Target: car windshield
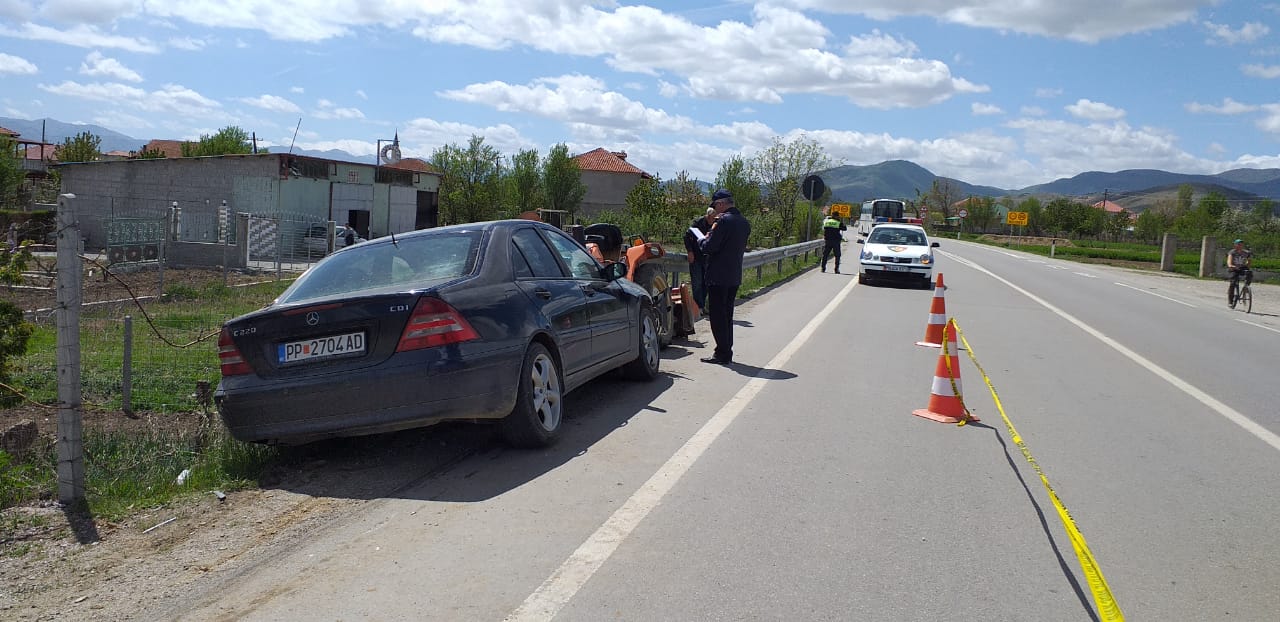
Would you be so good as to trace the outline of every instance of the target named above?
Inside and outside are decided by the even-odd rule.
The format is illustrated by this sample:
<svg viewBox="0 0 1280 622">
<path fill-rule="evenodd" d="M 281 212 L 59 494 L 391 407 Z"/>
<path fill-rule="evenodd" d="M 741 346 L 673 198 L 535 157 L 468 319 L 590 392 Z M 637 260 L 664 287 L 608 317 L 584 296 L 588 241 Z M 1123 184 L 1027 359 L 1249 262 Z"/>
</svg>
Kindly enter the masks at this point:
<svg viewBox="0 0 1280 622">
<path fill-rule="evenodd" d="M 395 243 L 365 243 L 333 255 L 318 263 L 301 277 L 279 297 L 279 304 L 390 287 L 419 288 L 470 274 L 476 266 L 482 234 L 480 230 L 464 230 L 438 234 L 402 238 Z"/>
<path fill-rule="evenodd" d="M 925 237 L 922 232 L 897 228 L 878 227 L 873 230 L 868 239 L 868 243 L 895 245 L 918 246 L 926 246 Z"/>
</svg>

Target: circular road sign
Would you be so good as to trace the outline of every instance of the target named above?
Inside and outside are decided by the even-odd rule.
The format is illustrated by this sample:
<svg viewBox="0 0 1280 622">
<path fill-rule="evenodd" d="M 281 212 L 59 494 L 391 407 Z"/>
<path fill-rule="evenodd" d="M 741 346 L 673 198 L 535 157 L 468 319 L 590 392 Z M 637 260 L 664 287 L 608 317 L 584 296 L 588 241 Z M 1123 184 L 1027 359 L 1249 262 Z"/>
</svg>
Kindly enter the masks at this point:
<svg viewBox="0 0 1280 622">
<path fill-rule="evenodd" d="M 959 217 L 963 218 L 967 218 L 968 214 L 968 213 L 967 209 L 966 209 L 961 208 L 958 212 Z"/>
<path fill-rule="evenodd" d="M 809 175 L 802 181 L 802 194 L 807 200 L 814 201 L 819 200 L 825 191 L 825 185 L 822 179 L 817 175 Z"/>
</svg>

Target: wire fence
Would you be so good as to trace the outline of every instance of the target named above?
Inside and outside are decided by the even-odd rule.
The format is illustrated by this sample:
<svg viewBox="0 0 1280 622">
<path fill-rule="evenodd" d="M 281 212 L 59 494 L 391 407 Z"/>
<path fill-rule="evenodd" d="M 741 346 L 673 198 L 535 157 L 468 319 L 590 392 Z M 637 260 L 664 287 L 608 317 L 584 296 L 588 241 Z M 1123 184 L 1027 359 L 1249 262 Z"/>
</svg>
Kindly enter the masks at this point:
<svg viewBox="0 0 1280 622">
<path fill-rule="evenodd" d="M 95 282 L 93 299 L 82 306 L 80 320 L 82 399 L 88 409 L 133 412 L 192 412 L 208 409 L 212 389 L 221 377 L 216 342 L 222 325 L 227 319 L 265 306 L 287 286 L 289 279 L 235 275 L 240 282 L 225 285 L 217 271 L 166 270 L 169 281 L 161 295 L 154 295 L 156 271 L 108 276 L 109 287 Z M 10 363 L 11 384 L 30 402 L 53 405 L 57 400 L 56 328 L 52 311 L 27 314 L 34 327 L 25 355 Z M 87 270 L 101 269 L 91 261 Z"/>
</svg>

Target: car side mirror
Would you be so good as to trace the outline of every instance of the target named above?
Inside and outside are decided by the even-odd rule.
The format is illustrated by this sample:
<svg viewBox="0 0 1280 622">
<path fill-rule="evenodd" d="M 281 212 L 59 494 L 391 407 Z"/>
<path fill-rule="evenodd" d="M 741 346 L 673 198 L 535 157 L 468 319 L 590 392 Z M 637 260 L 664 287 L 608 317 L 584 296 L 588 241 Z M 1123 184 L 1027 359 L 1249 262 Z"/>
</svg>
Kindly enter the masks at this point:
<svg viewBox="0 0 1280 622">
<path fill-rule="evenodd" d="M 626 264 L 622 262 L 612 262 L 605 265 L 601 270 L 602 277 L 608 281 L 613 281 L 626 277 L 628 269 Z"/>
<path fill-rule="evenodd" d="M 931 243 L 931 247 L 936 248 L 940 247 L 940 243 L 935 241 Z"/>
</svg>

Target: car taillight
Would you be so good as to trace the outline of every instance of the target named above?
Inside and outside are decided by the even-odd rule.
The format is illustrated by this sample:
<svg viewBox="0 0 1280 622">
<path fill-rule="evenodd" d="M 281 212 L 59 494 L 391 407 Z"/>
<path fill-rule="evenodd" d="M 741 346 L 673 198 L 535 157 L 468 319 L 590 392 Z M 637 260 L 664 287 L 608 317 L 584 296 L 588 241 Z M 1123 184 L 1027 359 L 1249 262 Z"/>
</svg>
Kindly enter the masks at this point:
<svg viewBox="0 0 1280 622">
<path fill-rule="evenodd" d="M 252 373 L 252 368 L 245 360 L 232 339 L 229 329 L 224 326 L 219 337 L 218 348 L 222 376 L 227 377 Z"/>
<path fill-rule="evenodd" d="M 456 309 L 439 299 L 425 296 L 417 304 L 408 321 L 396 349 L 397 352 L 407 351 L 463 342 L 479 338 L 478 334 Z"/>
</svg>

